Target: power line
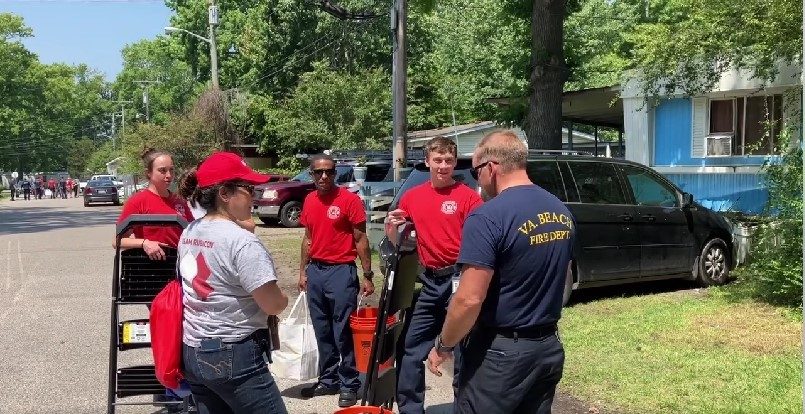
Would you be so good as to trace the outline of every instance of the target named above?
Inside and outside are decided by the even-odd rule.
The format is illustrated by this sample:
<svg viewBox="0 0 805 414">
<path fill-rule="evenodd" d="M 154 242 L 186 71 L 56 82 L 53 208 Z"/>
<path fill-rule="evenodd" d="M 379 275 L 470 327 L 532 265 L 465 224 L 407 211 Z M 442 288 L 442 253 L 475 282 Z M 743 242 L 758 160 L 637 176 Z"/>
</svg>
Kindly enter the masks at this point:
<svg viewBox="0 0 805 414">
<path fill-rule="evenodd" d="M 300 57 L 297 55 L 293 58 L 287 61 L 283 66 L 278 69 L 260 77 L 248 84 L 239 86 L 238 88 L 250 88 L 255 85 L 259 82 L 267 78 L 277 74 L 287 69 L 289 65 L 299 59 L 311 56 L 316 53 L 324 49 L 337 41 L 343 39 L 343 34 L 333 39 L 316 49 L 311 52 Z"/>
</svg>

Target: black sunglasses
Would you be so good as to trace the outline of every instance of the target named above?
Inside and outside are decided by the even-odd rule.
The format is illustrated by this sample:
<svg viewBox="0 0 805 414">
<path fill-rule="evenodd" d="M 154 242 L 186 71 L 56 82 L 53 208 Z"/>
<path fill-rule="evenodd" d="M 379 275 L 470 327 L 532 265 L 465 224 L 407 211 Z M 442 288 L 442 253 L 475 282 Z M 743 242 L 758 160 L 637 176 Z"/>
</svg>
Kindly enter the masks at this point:
<svg viewBox="0 0 805 414">
<path fill-rule="evenodd" d="M 480 164 L 478 166 L 472 167 L 471 168 L 471 176 L 476 180 L 478 179 L 479 175 L 479 171 L 486 166 L 491 163 L 497 164 L 497 162 L 495 161 L 490 160 Z"/>
<path fill-rule="evenodd" d="M 255 185 L 249 184 L 234 184 L 235 187 L 238 187 L 246 189 L 249 193 L 249 194 L 253 194 L 253 193 L 255 189 Z"/>
<path fill-rule="evenodd" d="M 325 173 L 329 176 L 333 176 L 337 173 L 335 168 L 330 168 L 332 169 L 312 169 L 311 172 L 314 176 L 315 175 L 319 176 Z"/>
</svg>

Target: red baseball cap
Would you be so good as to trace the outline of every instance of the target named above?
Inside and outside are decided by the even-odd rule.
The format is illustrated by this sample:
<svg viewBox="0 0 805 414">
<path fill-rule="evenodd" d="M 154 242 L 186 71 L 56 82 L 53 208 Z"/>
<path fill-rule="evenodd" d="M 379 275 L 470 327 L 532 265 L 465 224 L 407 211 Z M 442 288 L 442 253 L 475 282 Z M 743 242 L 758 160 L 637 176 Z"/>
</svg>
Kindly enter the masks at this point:
<svg viewBox="0 0 805 414">
<path fill-rule="evenodd" d="M 196 175 L 199 187 L 206 187 L 232 180 L 240 180 L 255 184 L 266 183 L 270 176 L 258 173 L 251 169 L 239 155 L 229 152 L 215 152 L 204 160 L 197 170 Z"/>
</svg>

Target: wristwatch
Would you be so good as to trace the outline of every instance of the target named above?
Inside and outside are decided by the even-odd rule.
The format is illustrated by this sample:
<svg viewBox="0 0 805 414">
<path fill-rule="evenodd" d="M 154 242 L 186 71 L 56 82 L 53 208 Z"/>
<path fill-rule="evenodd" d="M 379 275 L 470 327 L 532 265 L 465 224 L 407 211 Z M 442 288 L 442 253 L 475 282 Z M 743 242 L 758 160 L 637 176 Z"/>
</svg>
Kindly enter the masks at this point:
<svg viewBox="0 0 805 414">
<path fill-rule="evenodd" d="M 371 270 L 367 271 L 369 272 L 364 272 L 363 275 L 365 279 L 372 280 L 373 276 L 374 276 L 374 272 Z"/>
<path fill-rule="evenodd" d="M 435 348 L 438 353 L 450 353 L 454 351 L 455 346 L 445 346 L 442 342 L 441 334 L 439 334 L 436 338 L 435 344 Z"/>
</svg>

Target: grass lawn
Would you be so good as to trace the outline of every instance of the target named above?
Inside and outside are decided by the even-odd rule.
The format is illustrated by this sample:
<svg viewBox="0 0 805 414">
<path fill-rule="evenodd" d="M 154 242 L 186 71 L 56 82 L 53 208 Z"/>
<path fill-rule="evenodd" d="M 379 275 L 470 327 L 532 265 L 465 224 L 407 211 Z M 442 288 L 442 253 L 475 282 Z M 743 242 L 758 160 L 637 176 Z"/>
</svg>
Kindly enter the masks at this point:
<svg viewBox="0 0 805 414">
<path fill-rule="evenodd" d="M 272 254 L 274 259 L 287 265 L 297 272 L 299 268 L 299 263 L 301 252 L 301 246 L 302 234 L 296 234 L 267 237 L 262 237 L 262 240 Z M 377 251 L 372 251 L 372 268 L 376 271 L 375 281 L 379 280 L 379 257 Z M 356 259 L 356 265 L 360 263 L 359 259 Z"/>
<path fill-rule="evenodd" d="M 628 413 L 802 413 L 802 320 L 799 312 L 742 299 L 740 282 L 726 287 L 603 299 L 577 304 L 564 310 L 559 330 L 566 349 L 565 373 L 560 388 L 576 397 L 604 407 Z"/>
</svg>

